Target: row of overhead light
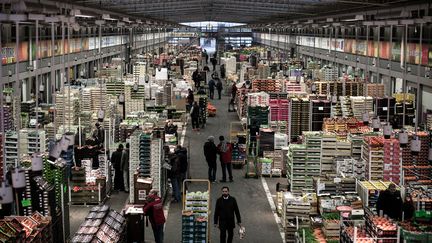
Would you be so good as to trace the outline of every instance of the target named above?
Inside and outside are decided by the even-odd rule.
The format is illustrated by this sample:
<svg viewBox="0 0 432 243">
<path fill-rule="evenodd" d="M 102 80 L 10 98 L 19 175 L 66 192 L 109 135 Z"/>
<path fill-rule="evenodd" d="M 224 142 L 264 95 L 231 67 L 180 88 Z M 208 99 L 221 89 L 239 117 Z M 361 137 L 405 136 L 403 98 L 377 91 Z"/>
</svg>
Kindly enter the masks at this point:
<svg viewBox="0 0 432 243">
<path fill-rule="evenodd" d="M 246 26 L 255 29 L 260 29 L 264 30 L 271 29 L 281 30 L 288 29 L 292 29 L 308 27 L 317 28 L 325 28 L 343 26 L 392 26 L 390 25 L 396 26 L 432 23 L 432 16 L 425 16 L 421 18 L 411 19 L 397 19 L 387 20 L 369 21 L 365 21 L 365 15 L 357 15 L 353 18 L 347 19 L 341 19 L 327 18 L 324 23 L 323 21 L 317 22 L 313 20 L 309 20 L 304 22 L 297 21 L 285 22 L 270 23 L 262 24 L 253 24 Z"/>
</svg>

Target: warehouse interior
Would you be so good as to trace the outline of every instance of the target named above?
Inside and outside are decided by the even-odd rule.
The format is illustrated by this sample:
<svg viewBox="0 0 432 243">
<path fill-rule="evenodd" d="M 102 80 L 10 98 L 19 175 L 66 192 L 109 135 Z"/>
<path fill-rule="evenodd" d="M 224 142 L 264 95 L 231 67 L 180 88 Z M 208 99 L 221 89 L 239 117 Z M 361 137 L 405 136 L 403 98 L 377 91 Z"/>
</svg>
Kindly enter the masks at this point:
<svg viewBox="0 0 432 243">
<path fill-rule="evenodd" d="M 233 242 L 354 242 L 424 243 L 432 241 L 432 84 L 432 1 L 382 0 L 125 0 L 1 0 L 0 8 L 0 240 L 6 242 Z M 230 215 L 234 228 L 222 226 L 227 222 L 220 216 L 219 204 L 225 185 L 239 209 L 241 218 Z M 163 210 L 163 224 L 155 218 L 155 210 Z M 214 153 L 210 158 L 206 147 L 214 144 Z"/>
</svg>

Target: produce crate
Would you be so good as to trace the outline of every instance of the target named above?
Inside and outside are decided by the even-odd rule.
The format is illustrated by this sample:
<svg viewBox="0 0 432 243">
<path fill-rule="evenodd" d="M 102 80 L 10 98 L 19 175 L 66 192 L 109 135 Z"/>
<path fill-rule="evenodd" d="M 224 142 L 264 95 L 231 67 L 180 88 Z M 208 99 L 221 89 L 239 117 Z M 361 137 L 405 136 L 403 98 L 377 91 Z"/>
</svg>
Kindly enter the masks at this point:
<svg viewBox="0 0 432 243">
<path fill-rule="evenodd" d="M 402 242 L 409 243 L 427 243 L 432 241 L 432 235 L 431 233 L 423 232 L 414 232 L 401 229 L 401 238 Z"/>
</svg>

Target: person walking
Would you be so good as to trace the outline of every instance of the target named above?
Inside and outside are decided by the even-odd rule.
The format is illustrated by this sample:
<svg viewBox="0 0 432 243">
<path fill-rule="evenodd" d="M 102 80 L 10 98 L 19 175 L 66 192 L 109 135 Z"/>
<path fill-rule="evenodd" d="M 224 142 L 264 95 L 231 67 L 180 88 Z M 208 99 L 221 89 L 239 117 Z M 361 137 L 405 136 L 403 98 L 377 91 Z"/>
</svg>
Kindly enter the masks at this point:
<svg viewBox="0 0 432 243">
<path fill-rule="evenodd" d="M 181 172 L 180 163 L 180 159 L 179 157 L 175 152 L 173 156 L 172 156 L 170 161 L 171 165 L 171 169 L 169 174 L 169 178 L 170 178 L 173 190 L 173 203 L 176 203 L 181 201 L 180 188 Z"/>
<path fill-rule="evenodd" d="M 209 90 L 209 95 L 210 99 L 213 99 L 214 97 L 214 92 L 216 84 L 213 78 L 211 79 L 210 80 L 208 84 Z"/>
<path fill-rule="evenodd" d="M 213 67 L 213 71 L 216 71 L 217 60 L 216 57 L 214 57 L 210 59 L 211 62 Z"/>
<path fill-rule="evenodd" d="M 218 93 L 218 98 L 220 101 L 221 97 L 221 92 L 223 88 L 223 85 L 221 79 L 217 78 L 216 81 L 216 86 Z"/>
<path fill-rule="evenodd" d="M 164 225 L 166 221 L 164 214 L 163 207 L 163 203 L 161 199 L 158 195 L 158 191 L 155 189 L 150 190 L 150 191 L 146 201 L 146 203 L 144 207 L 144 214 L 148 216 L 149 216 L 149 220 L 151 224 L 154 236 L 155 242 L 157 243 L 161 243 L 163 242 L 164 234 L 163 229 L 164 231 Z"/>
<path fill-rule="evenodd" d="M 114 180 L 114 190 L 121 191 L 125 190 L 124 189 L 123 174 L 121 168 L 121 161 L 123 152 L 123 148 L 124 148 L 123 144 L 119 144 L 117 150 L 114 152 L 113 153 L 111 157 L 111 162 L 113 166 L 115 171 Z"/>
<path fill-rule="evenodd" d="M 124 184 L 124 188 L 125 192 L 129 192 L 129 147 L 130 147 L 129 143 L 126 143 L 126 147 L 123 151 L 121 159 L 121 169 L 122 171 Z"/>
<path fill-rule="evenodd" d="M 191 111 L 190 110 L 193 104 L 194 100 L 194 94 L 192 90 L 190 89 L 188 89 L 188 94 L 186 99 L 187 101 L 187 111 Z"/>
<path fill-rule="evenodd" d="M 199 116 L 200 112 L 199 109 L 200 109 L 198 104 L 195 100 L 191 109 L 190 113 L 192 121 L 192 127 L 193 131 L 199 131 Z"/>
<path fill-rule="evenodd" d="M 219 228 L 220 232 L 220 243 L 233 243 L 233 238 L 235 225 L 235 221 L 234 217 L 236 217 L 238 226 L 241 227 L 241 217 L 240 213 L 236 199 L 229 194 L 229 188 L 225 185 L 222 189 L 222 196 L 217 199 L 215 208 L 214 219 L 214 224 L 216 228 Z"/>
<path fill-rule="evenodd" d="M 377 212 L 380 216 L 382 210 L 383 215 L 387 215 L 390 218 L 396 220 L 400 219 L 402 212 L 402 206 L 403 204 L 400 192 L 396 189 L 396 185 L 392 183 L 391 183 L 385 191 L 381 191 L 378 198 L 376 206 L 377 208 Z"/>
<path fill-rule="evenodd" d="M 214 138 L 213 136 L 209 136 L 206 143 L 204 145 L 204 154 L 209 168 L 208 169 L 208 177 L 210 182 L 214 183 L 216 182 L 216 178 L 217 164 L 216 165 L 217 157 L 217 148 L 214 142 Z"/>
<path fill-rule="evenodd" d="M 222 182 L 226 182 L 226 172 L 228 171 L 229 178 L 230 182 L 233 182 L 232 169 L 231 163 L 232 159 L 232 144 L 226 142 L 224 136 L 220 136 L 219 139 L 219 143 L 217 147 L 217 150 L 220 156 L 220 159 L 222 171 L 222 180 L 219 181 Z"/>
<path fill-rule="evenodd" d="M 177 145 L 175 152 L 176 156 L 178 157 L 180 169 L 180 178 L 179 185 L 182 186 L 184 180 L 186 179 L 187 175 L 188 165 L 187 150 L 186 148 L 181 146 L 182 145 Z"/>
<path fill-rule="evenodd" d="M 231 91 L 231 98 L 235 99 L 236 95 L 237 95 L 237 91 L 238 89 L 235 82 L 232 82 Z"/>
<path fill-rule="evenodd" d="M 201 77 L 200 76 L 199 71 L 197 68 L 192 74 L 192 79 L 195 85 L 196 90 L 198 90 L 200 86 Z"/>
<path fill-rule="evenodd" d="M 225 64 L 221 64 L 220 66 L 220 70 L 221 78 L 224 79 L 225 79 L 226 75 L 226 73 Z"/>
</svg>

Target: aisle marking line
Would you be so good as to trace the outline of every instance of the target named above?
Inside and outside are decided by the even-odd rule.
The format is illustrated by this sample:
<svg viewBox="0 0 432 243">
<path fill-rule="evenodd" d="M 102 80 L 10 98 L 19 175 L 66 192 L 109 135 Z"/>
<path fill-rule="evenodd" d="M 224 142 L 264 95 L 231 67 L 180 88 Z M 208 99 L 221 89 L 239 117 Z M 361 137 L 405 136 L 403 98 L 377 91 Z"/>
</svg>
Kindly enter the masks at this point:
<svg viewBox="0 0 432 243">
<path fill-rule="evenodd" d="M 181 135 L 180 145 L 183 146 L 185 138 L 187 127 L 187 121 L 185 125 L 183 128 Z M 164 209 L 164 215 L 167 220 L 168 218 L 168 216 L 171 203 L 171 200 L 169 200 Z M 164 225 L 164 229 L 165 231 L 166 224 Z M 187 120 L 188 122 L 189 118 L 189 116 Z"/>
<path fill-rule="evenodd" d="M 279 231 L 282 239 L 282 242 L 285 242 L 285 237 L 284 230 L 282 227 L 282 223 L 278 215 L 277 215 L 275 203 L 274 203 L 272 195 L 270 191 L 267 183 L 264 177 L 261 177 L 261 181 L 265 192 L 269 203 L 273 214 L 276 222 L 278 226 Z"/>
</svg>

